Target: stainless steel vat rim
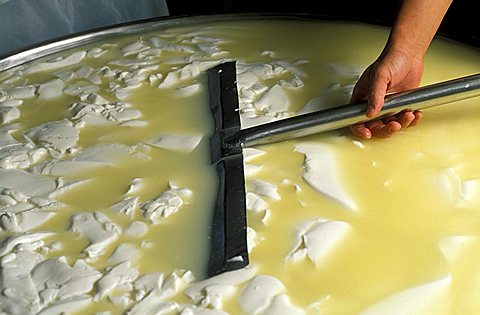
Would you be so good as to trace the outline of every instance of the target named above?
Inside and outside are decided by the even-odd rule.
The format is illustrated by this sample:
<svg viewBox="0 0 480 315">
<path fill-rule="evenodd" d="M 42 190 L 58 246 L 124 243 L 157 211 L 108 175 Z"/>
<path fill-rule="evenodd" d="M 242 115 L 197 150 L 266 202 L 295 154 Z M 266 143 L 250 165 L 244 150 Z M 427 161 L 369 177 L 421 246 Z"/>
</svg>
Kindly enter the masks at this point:
<svg viewBox="0 0 480 315">
<path fill-rule="evenodd" d="M 73 48 L 99 40 L 106 39 L 112 36 L 141 33 L 174 26 L 191 25 L 198 23 L 232 20 L 259 19 L 288 19 L 337 21 L 352 22 L 357 22 L 375 24 L 373 21 L 368 21 L 360 19 L 356 20 L 339 16 L 333 16 L 297 13 L 234 13 L 230 14 L 193 15 L 183 16 L 177 16 L 173 17 L 169 16 L 130 22 L 97 29 L 86 32 L 73 34 L 69 36 L 55 39 L 12 54 L 5 57 L 0 56 L 0 72 L 5 71 L 36 59 L 50 55 L 68 49 Z"/>
<path fill-rule="evenodd" d="M 28 62 L 68 49 L 73 48 L 99 40 L 106 39 L 112 36 L 129 35 L 137 33 L 163 29 L 174 26 L 191 25 L 198 23 L 221 21 L 256 19 L 287 19 L 317 21 L 321 20 L 326 21 L 330 21 L 358 23 L 382 26 L 386 26 L 378 21 L 367 19 L 360 17 L 349 17 L 329 15 L 302 13 L 286 13 L 264 12 L 262 13 L 231 13 L 199 15 L 167 16 L 129 22 L 96 29 L 50 40 L 11 54 L 0 56 L 0 73 Z M 440 35 L 439 37 L 458 43 L 465 44 L 454 39 Z M 470 47 L 476 47 L 467 44 L 466 45 Z"/>
</svg>

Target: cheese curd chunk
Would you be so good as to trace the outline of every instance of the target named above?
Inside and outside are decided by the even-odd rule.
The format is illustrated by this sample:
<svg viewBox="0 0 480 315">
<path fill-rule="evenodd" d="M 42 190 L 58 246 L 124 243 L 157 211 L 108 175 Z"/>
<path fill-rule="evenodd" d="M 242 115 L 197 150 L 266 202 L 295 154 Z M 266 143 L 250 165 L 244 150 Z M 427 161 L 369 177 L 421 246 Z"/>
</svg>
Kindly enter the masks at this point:
<svg viewBox="0 0 480 315">
<path fill-rule="evenodd" d="M 164 219 L 172 215 L 178 211 L 184 204 L 184 200 L 192 195 L 192 191 L 187 188 L 176 188 L 172 187 L 165 191 L 155 198 L 151 200 L 145 202 L 140 205 L 141 210 L 143 211 L 144 217 L 152 221 L 152 223 L 160 223 Z"/>
<path fill-rule="evenodd" d="M 184 294 L 196 303 L 206 307 L 212 307 L 215 309 L 221 309 L 225 299 L 227 299 L 234 295 L 238 290 L 238 286 L 250 280 L 255 275 L 255 268 L 251 267 L 247 267 L 242 269 L 228 272 L 218 275 L 209 279 L 194 283 L 184 290 Z"/>
<path fill-rule="evenodd" d="M 55 156 L 63 155 L 69 152 L 74 148 L 78 141 L 80 132 L 71 121 L 64 119 L 64 120 L 45 123 L 37 127 L 32 128 L 25 133 L 26 136 L 39 146 L 47 149 Z"/>
<path fill-rule="evenodd" d="M 185 135 L 169 134 L 165 134 L 157 137 L 148 141 L 147 144 L 166 149 L 170 150 L 183 152 L 188 153 L 193 151 L 199 144 L 203 137 L 200 135 L 191 135 L 193 136 Z"/>
<path fill-rule="evenodd" d="M 89 258 L 95 258 L 104 253 L 106 247 L 117 239 L 121 232 L 121 228 L 110 220 L 110 219 L 100 212 L 91 213 L 85 212 L 83 213 L 78 213 L 72 217 L 72 223 L 70 229 L 74 232 L 78 233 L 89 241 L 90 244 L 84 249 Z"/>
<path fill-rule="evenodd" d="M 266 308 L 270 303 L 272 298 L 277 295 L 284 292 L 285 288 L 283 284 L 277 279 L 271 276 L 263 275 L 257 275 L 250 281 L 243 291 L 240 297 L 239 302 L 243 310 L 248 314 L 256 314 Z"/>
<path fill-rule="evenodd" d="M 13 169 L 0 169 L 0 187 L 8 188 L 22 193 L 27 196 L 34 197 L 43 197 L 47 196 L 57 190 L 57 182 L 55 178 L 31 174 L 23 170 Z"/>
<path fill-rule="evenodd" d="M 38 148 L 29 143 L 25 144 L 19 143 L 18 144 L 14 144 L 0 148 L 0 168 L 7 169 L 26 169 L 40 161 L 46 157 L 48 151 L 44 148 Z"/>
<path fill-rule="evenodd" d="M 63 89 L 65 85 L 63 81 L 59 79 L 56 79 L 39 85 L 38 90 L 37 88 L 38 98 L 42 100 L 46 100 L 56 98 L 62 95 L 63 93 Z"/>
<path fill-rule="evenodd" d="M 292 251 L 287 256 L 287 260 L 290 260 L 294 262 L 307 257 L 318 266 L 324 260 L 330 255 L 346 236 L 350 228 L 349 223 L 338 221 L 313 220 L 305 222 L 297 229 L 296 242 Z"/>
<path fill-rule="evenodd" d="M 18 108 L 10 106 L 0 106 L 0 124 L 6 124 L 16 120 L 21 117 L 20 116 L 20 111 Z"/>
<path fill-rule="evenodd" d="M 57 69 L 73 65 L 80 63 L 86 56 L 86 51 L 80 51 L 71 54 L 71 55 L 52 60 L 45 62 L 35 63 L 29 66 L 24 70 L 25 74 L 31 74 L 41 72 L 51 71 Z"/>
<path fill-rule="evenodd" d="M 356 210 L 356 206 L 353 200 L 347 195 L 339 177 L 336 164 L 331 152 L 327 146 L 323 146 L 319 144 L 303 143 L 295 147 L 296 151 L 305 155 L 305 159 L 304 163 L 305 167 L 305 172 L 303 176 L 306 182 L 319 192 L 332 199 L 342 205 L 348 210 Z"/>
</svg>

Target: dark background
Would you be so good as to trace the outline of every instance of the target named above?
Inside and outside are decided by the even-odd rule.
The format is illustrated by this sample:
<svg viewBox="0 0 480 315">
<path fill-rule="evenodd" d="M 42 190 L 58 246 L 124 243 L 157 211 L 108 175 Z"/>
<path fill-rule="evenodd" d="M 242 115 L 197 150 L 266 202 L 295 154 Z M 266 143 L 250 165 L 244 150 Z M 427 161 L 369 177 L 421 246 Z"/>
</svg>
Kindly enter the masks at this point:
<svg viewBox="0 0 480 315">
<path fill-rule="evenodd" d="M 168 9 L 171 16 L 197 15 L 231 13 L 293 13 L 312 14 L 326 17 L 358 21 L 387 26 L 391 26 L 394 20 L 401 1 L 397 0 L 361 0 L 353 1 L 331 0 L 289 0 L 278 1 L 268 0 L 217 0 L 203 1 L 181 0 L 167 0 Z M 451 39 L 475 46 L 480 48 L 480 13 L 477 8 L 479 1 L 454 0 L 440 26 L 438 34 Z"/>
</svg>

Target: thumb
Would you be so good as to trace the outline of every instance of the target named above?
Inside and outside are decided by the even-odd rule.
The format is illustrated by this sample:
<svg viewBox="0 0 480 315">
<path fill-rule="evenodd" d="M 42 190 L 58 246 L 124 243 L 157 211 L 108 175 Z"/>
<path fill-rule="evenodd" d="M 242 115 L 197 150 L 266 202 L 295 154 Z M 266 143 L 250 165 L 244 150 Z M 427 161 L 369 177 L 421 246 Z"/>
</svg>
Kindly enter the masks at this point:
<svg viewBox="0 0 480 315">
<path fill-rule="evenodd" d="M 371 83 L 371 88 L 368 94 L 368 105 L 366 113 L 366 117 L 372 118 L 378 115 L 382 108 L 384 104 L 384 100 L 388 86 L 388 84 L 385 80 L 379 79 L 374 79 Z"/>
</svg>

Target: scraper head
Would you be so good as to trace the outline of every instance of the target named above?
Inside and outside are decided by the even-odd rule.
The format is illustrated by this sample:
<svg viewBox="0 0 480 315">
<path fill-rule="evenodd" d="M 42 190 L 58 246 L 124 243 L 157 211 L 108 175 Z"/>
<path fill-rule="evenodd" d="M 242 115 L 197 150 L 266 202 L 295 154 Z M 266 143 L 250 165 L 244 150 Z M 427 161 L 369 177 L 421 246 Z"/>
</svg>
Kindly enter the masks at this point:
<svg viewBox="0 0 480 315">
<path fill-rule="evenodd" d="M 237 91 L 235 62 L 227 62 L 210 69 L 208 73 L 211 110 L 214 116 L 215 128 L 211 141 L 212 160 L 216 165 L 220 181 L 214 213 L 212 232 L 212 244 L 210 260 L 208 268 L 208 276 L 211 277 L 227 271 L 231 271 L 245 267 L 249 262 L 247 246 L 247 229 L 246 214 L 245 185 L 242 148 L 240 143 L 228 148 L 224 145 L 225 139 L 229 134 L 233 134 L 240 130 L 240 119 L 238 111 L 238 95 Z M 225 150 L 229 150 L 229 154 L 225 154 Z"/>
</svg>

